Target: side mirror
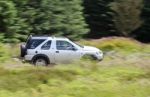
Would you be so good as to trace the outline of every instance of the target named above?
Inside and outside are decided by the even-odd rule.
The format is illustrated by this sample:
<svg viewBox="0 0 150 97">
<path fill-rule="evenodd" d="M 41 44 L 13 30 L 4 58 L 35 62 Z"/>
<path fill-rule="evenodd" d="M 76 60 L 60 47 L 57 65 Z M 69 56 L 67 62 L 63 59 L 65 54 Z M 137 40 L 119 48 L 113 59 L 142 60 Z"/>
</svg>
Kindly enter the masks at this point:
<svg viewBox="0 0 150 97">
<path fill-rule="evenodd" d="M 79 50 L 74 47 L 72 47 L 73 52 L 74 51 L 76 51 Z"/>
<path fill-rule="evenodd" d="M 78 49 L 74 47 L 70 46 L 66 48 L 68 49 L 67 50 L 77 51 Z"/>
</svg>

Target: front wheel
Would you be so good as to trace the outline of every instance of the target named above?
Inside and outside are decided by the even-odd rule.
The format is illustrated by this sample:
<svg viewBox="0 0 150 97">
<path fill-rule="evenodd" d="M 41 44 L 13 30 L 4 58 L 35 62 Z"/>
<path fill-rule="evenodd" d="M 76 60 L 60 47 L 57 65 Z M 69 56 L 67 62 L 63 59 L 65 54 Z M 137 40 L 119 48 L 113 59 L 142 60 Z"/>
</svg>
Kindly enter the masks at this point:
<svg viewBox="0 0 150 97">
<path fill-rule="evenodd" d="M 87 60 L 97 60 L 97 58 L 95 56 L 91 55 L 85 55 L 81 58 Z"/>
<path fill-rule="evenodd" d="M 34 60 L 33 63 L 35 66 L 47 66 L 48 64 L 47 60 L 43 58 L 38 58 Z"/>
<path fill-rule="evenodd" d="M 88 60 L 86 59 L 90 60 L 94 61 L 92 60 L 97 61 L 102 61 L 103 59 L 104 58 L 99 58 L 93 55 L 85 55 L 81 58 L 84 59 Z"/>
</svg>

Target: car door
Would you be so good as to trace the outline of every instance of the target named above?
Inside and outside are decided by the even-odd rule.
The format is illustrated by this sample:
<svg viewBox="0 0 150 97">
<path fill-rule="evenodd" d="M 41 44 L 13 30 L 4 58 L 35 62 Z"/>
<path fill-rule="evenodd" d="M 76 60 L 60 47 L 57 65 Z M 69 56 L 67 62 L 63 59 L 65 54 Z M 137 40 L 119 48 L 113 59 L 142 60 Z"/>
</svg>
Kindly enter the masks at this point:
<svg viewBox="0 0 150 97">
<path fill-rule="evenodd" d="M 72 61 L 76 59 L 79 59 L 80 57 L 80 51 L 74 46 L 69 42 L 64 40 L 56 40 L 56 44 L 55 59 L 56 63 L 67 63 Z"/>
<path fill-rule="evenodd" d="M 46 42 L 40 47 L 39 54 L 43 54 L 49 57 L 51 63 L 55 62 L 54 61 L 54 50 L 52 46 L 53 45 L 52 40 L 49 40 Z"/>
</svg>

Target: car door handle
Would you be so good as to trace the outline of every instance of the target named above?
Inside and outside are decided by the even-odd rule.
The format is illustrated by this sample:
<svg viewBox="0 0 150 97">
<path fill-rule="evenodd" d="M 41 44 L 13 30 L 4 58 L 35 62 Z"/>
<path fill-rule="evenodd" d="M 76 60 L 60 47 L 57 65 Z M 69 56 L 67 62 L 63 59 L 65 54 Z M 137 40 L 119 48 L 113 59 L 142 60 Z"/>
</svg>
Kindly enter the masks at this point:
<svg viewBox="0 0 150 97">
<path fill-rule="evenodd" d="M 38 52 L 39 51 L 35 51 L 36 55 Z"/>
<path fill-rule="evenodd" d="M 56 53 L 59 53 L 59 51 L 56 51 Z"/>
</svg>

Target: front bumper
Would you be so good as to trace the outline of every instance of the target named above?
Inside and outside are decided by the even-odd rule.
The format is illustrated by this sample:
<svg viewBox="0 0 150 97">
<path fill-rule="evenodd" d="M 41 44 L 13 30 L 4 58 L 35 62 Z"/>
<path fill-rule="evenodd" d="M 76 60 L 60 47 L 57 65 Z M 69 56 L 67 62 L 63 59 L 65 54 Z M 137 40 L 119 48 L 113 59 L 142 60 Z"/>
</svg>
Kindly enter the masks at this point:
<svg viewBox="0 0 150 97">
<path fill-rule="evenodd" d="M 100 54 L 95 55 L 95 58 L 100 61 L 103 60 L 104 56 L 102 53 Z"/>
</svg>

